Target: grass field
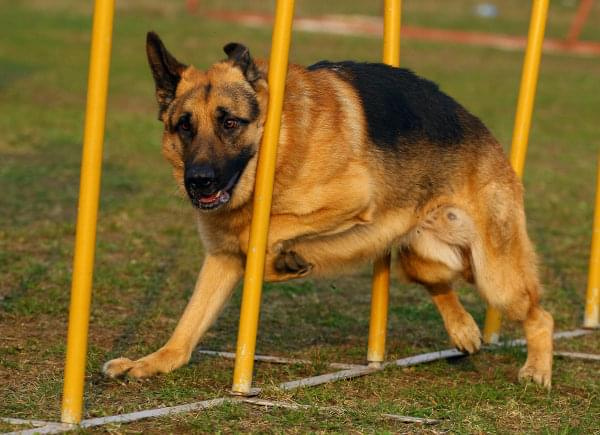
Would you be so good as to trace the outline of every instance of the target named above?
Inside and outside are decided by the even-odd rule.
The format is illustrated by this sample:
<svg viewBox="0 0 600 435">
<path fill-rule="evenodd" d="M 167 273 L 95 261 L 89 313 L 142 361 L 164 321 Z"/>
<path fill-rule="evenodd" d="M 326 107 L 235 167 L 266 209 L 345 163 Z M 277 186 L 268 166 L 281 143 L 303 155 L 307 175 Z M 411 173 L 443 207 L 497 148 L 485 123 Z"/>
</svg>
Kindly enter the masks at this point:
<svg viewBox="0 0 600 435">
<path fill-rule="evenodd" d="M 181 1 L 138 0 L 119 3 L 115 24 L 87 375 L 85 418 L 208 399 L 225 395 L 231 386 L 232 362 L 203 356 L 176 372 L 141 382 L 107 380 L 99 372 L 104 361 L 117 356 L 139 357 L 159 347 L 169 336 L 191 292 L 203 255 L 189 203 L 177 195 L 168 165 L 159 155 L 161 125 L 157 122 L 153 83 L 145 62 L 144 33 L 154 28 L 177 57 L 201 68 L 224 57 L 220 47 L 230 41 L 243 41 L 257 57 L 268 57 L 270 29 L 249 29 L 186 15 Z M 257 352 L 314 360 L 313 366 L 256 364 L 255 385 L 267 388 L 264 397 L 314 406 L 307 410 L 262 410 L 245 405 L 228 405 L 201 412 L 89 431 L 173 433 L 188 432 L 417 432 L 423 430 L 460 432 L 600 433 L 600 365 L 556 358 L 552 392 L 517 383 L 517 372 L 526 355 L 517 349 L 486 352 L 456 361 L 439 362 L 408 369 L 390 369 L 368 377 L 282 394 L 271 387 L 277 383 L 327 371 L 326 362 L 364 362 L 368 327 L 370 274 L 368 266 L 354 276 L 328 280 L 294 282 L 265 286 Z M 92 2 L 24 0 L 0 3 L 0 313 L 0 416 L 58 420 L 76 210 Z M 542 258 L 542 276 L 546 289 L 544 305 L 554 314 L 558 331 L 581 325 L 593 205 L 595 164 L 599 145 L 600 59 L 546 55 L 543 60 L 525 178 L 529 230 Z M 485 122 L 503 143 L 509 145 L 523 53 L 409 41 L 402 45 L 402 64 L 437 82 Z M 392 282 L 388 351 L 389 359 L 449 347 L 441 319 L 422 288 Z M 405 1 L 404 21 L 415 24 L 526 33 L 528 10 L 515 0 L 500 2 L 502 15 L 490 25 L 470 14 L 474 2 L 460 0 L 453 9 L 432 0 Z M 380 40 L 298 33 L 293 37 L 292 60 L 306 65 L 321 59 L 380 60 Z M 234 350 L 240 297 L 239 290 L 201 346 L 209 349 Z M 306 1 L 298 5 L 302 15 L 345 12 L 379 14 L 376 2 Z M 553 3 L 547 32 L 553 36 L 562 36 L 575 9 L 573 2 Z M 432 430 L 380 418 L 383 412 L 443 419 Z M 556 343 L 558 349 L 599 352 L 600 335 Z M 459 290 L 465 305 L 481 325 L 486 310 L 471 287 Z M 600 39 L 598 1 L 583 37 Z M 520 336 L 520 329 L 509 323 L 503 330 L 506 336 Z M 256 9 L 258 2 L 235 1 L 232 7 Z M 224 6 L 227 2 L 205 1 L 203 7 Z M 317 406 L 336 406 L 339 411 L 323 412 Z M 16 429 L 0 423 L 0 431 Z"/>
</svg>

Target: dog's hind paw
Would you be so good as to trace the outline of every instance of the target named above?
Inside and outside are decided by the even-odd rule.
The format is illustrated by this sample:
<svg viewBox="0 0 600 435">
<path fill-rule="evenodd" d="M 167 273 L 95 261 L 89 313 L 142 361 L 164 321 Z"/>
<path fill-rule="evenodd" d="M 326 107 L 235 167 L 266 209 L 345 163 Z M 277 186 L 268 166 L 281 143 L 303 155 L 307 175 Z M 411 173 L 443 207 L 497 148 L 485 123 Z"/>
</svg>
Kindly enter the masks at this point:
<svg viewBox="0 0 600 435">
<path fill-rule="evenodd" d="M 313 267 L 312 263 L 307 262 L 303 257 L 293 250 L 279 252 L 274 261 L 274 267 L 277 272 L 281 274 L 285 274 L 294 275 L 299 277 L 307 275 Z"/>
<path fill-rule="evenodd" d="M 551 389 L 551 382 L 552 372 L 551 368 L 539 367 L 531 363 L 527 362 L 519 371 L 519 380 L 522 382 L 527 382 L 532 381 L 537 384 L 549 390 Z"/>
</svg>

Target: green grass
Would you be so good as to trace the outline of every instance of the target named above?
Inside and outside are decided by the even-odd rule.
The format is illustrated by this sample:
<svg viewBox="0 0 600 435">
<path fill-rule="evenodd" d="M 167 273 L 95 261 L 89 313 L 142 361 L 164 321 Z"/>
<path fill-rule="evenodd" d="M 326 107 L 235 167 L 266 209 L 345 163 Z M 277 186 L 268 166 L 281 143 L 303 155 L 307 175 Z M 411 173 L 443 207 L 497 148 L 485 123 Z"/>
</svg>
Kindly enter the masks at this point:
<svg viewBox="0 0 600 435">
<path fill-rule="evenodd" d="M 243 41 L 258 58 L 268 56 L 271 30 L 246 28 L 185 15 L 182 2 L 143 1 L 119 2 L 115 23 L 88 362 L 85 416 L 90 417 L 191 402 L 225 395 L 230 387 L 233 362 L 202 356 L 178 371 L 142 382 L 107 380 L 99 372 L 105 360 L 119 355 L 140 356 L 158 348 L 169 336 L 191 292 L 203 256 L 190 205 L 178 196 L 167 164 L 160 155 L 161 125 L 157 122 L 153 88 L 144 53 L 145 31 L 155 29 L 178 58 L 202 68 L 224 56 L 220 49 L 228 41 Z M 59 413 L 80 159 L 92 2 L 24 0 L 0 4 L 0 353 L 0 416 L 58 420 Z M 419 427 L 382 419 L 380 413 L 395 413 L 443 419 L 435 429 L 459 432 L 597 433 L 600 416 L 600 381 L 597 364 L 557 359 L 552 393 L 516 383 L 517 371 L 526 356 L 519 350 L 486 351 L 466 360 L 439 362 L 409 369 L 390 369 L 369 377 L 285 393 L 274 391 L 273 384 L 325 372 L 327 362 L 364 362 L 368 328 L 370 272 L 367 267 L 352 277 L 267 285 L 263 294 L 258 352 L 311 359 L 313 366 L 256 364 L 255 385 L 268 389 L 264 397 L 310 405 L 310 410 L 259 409 L 238 403 L 200 412 L 109 428 L 115 431 L 156 432 L 388 432 L 421 431 Z M 595 164 L 599 143 L 598 131 L 600 59 L 544 55 L 525 177 L 528 224 L 542 261 L 541 271 L 546 290 L 544 304 L 555 316 L 558 330 L 573 329 L 581 324 L 593 206 Z M 402 64 L 433 80 L 483 120 L 506 146 L 510 141 L 523 53 L 405 41 L 402 48 Z M 449 346 L 442 322 L 422 288 L 392 283 L 387 357 L 396 358 Z M 379 60 L 379 39 L 294 33 L 291 59 L 304 65 L 322 59 Z M 412 24 L 481 30 L 485 23 L 471 15 L 472 2 L 460 1 L 461 8 L 425 0 L 405 3 L 404 21 Z M 234 350 L 240 299 L 239 289 L 201 346 L 209 349 Z M 303 15 L 344 12 L 378 14 L 380 10 L 370 2 L 320 2 L 308 0 L 297 5 Z M 528 14 L 514 0 L 503 2 L 503 13 L 490 30 L 523 34 Z M 554 1 L 548 26 L 550 35 L 561 36 L 575 8 Z M 600 338 L 596 335 L 557 344 L 558 348 L 599 353 Z M 486 309 L 471 288 L 460 289 L 461 298 L 480 325 Z M 509 323 L 504 330 L 508 336 L 521 335 L 520 329 Z M 590 39 L 599 36 L 591 22 L 587 25 Z M 206 9 L 224 2 L 201 2 Z M 340 408 L 336 412 L 316 409 L 329 406 Z"/>
</svg>

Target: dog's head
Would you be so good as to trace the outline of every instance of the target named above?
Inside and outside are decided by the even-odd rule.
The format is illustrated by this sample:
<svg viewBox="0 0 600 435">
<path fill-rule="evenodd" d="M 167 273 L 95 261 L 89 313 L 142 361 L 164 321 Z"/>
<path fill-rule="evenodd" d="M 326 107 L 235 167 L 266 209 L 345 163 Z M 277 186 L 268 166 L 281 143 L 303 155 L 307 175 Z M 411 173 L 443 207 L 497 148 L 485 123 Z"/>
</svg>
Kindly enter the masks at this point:
<svg viewBox="0 0 600 435">
<path fill-rule="evenodd" d="M 236 208 L 248 201 L 252 193 L 257 151 L 262 135 L 266 112 L 268 92 L 265 72 L 252 60 L 247 48 L 241 44 L 230 43 L 223 47 L 228 59 L 215 64 L 206 71 L 182 64 L 169 53 L 158 36 L 151 31 L 147 36 L 147 56 L 156 86 L 156 95 L 159 107 L 159 119 L 164 123 L 163 144 L 163 153 L 174 167 L 174 175 L 178 183 L 187 193 L 193 205 L 202 210 L 214 210 L 224 207 Z"/>
</svg>

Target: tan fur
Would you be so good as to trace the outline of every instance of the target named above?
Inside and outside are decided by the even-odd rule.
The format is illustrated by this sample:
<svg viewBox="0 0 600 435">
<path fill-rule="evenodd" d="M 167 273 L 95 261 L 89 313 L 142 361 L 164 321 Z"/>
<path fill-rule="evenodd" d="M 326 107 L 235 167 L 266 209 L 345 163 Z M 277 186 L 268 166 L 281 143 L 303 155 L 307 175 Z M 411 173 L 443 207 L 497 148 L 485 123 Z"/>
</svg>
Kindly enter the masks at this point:
<svg viewBox="0 0 600 435">
<path fill-rule="evenodd" d="M 478 327 L 461 305 L 451 286 L 459 277 L 474 283 L 487 303 L 502 310 L 509 318 L 523 322 L 528 342 L 529 357 L 519 376 L 550 387 L 552 355 L 552 317 L 538 306 L 540 288 L 534 251 L 526 233 L 521 184 L 508 164 L 500 146 L 488 133 L 470 134 L 460 157 L 446 165 L 452 170 L 442 171 L 445 166 L 426 143 L 418 146 L 419 153 L 405 158 L 402 177 L 407 187 L 399 189 L 398 170 L 370 141 L 360 100 L 354 88 L 328 70 L 308 71 L 292 64 L 289 68 L 279 144 L 265 275 L 266 280 L 276 281 L 332 273 L 370 261 L 397 246 L 399 270 L 410 279 L 426 286 L 440 312 L 451 339 L 458 348 L 471 353 L 479 349 L 481 342 Z M 105 364 L 105 372 L 111 376 L 126 374 L 142 377 L 172 370 L 186 363 L 198 341 L 217 316 L 242 273 L 251 221 L 252 195 L 256 166 L 255 155 L 243 173 L 227 206 L 214 212 L 198 212 L 198 227 L 207 255 L 193 295 L 171 339 L 160 350 L 137 361 L 121 358 Z M 247 111 L 242 102 L 233 101 L 221 90 L 234 84 L 252 89 L 239 69 L 229 61 L 216 64 L 204 73 L 190 66 L 183 72 L 176 98 L 162 119 L 185 110 L 193 113 L 208 146 L 198 147 L 197 158 L 225 159 L 229 151 L 211 139 L 211 114 L 215 107 L 224 104 L 237 105 L 242 112 Z M 258 62 L 264 78 L 253 83 L 261 115 L 244 133 L 243 141 L 259 144 L 265 119 L 268 92 L 264 77 L 266 66 Z M 177 135 L 166 128 L 163 137 L 163 153 L 173 166 L 176 181 L 183 189 L 183 149 Z M 428 190 L 410 182 L 430 178 L 437 190 Z M 211 95 L 205 101 L 202 91 L 209 82 L 213 85 Z M 479 153 L 477 144 L 485 145 Z"/>
</svg>

